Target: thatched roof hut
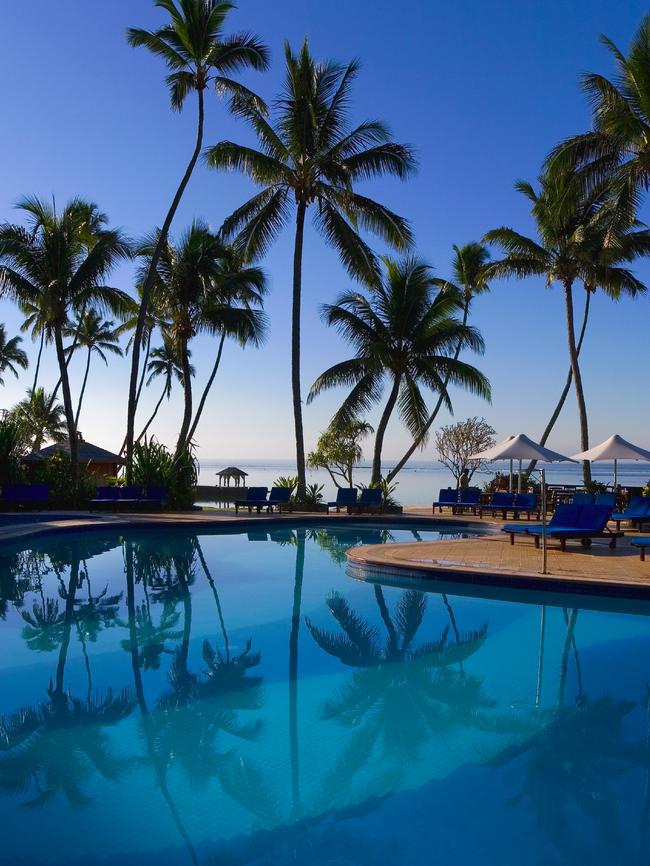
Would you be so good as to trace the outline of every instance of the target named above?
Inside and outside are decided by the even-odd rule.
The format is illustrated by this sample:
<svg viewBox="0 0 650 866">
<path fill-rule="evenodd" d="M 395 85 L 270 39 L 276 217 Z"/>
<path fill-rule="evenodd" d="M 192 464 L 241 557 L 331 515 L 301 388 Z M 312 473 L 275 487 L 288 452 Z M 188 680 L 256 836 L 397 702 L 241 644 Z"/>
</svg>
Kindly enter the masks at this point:
<svg viewBox="0 0 650 866">
<path fill-rule="evenodd" d="M 219 479 L 219 485 L 229 487 L 231 480 L 234 482 L 234 486 L 238 487 L 245 483 L 245 478 L 247 477 L 248 473 L 236 467 L 230 466 L 216 473 L 216 474 Z"/>
<path fill-rule="evenodd" d="M 98 479 L 117 475 L 120 467 L 126 462 L 121 456 L 86 441 L 78 433 L 78 463 L 88 468 L 89 472 Z M 61 442 L 50 445 L 37 452 L 40 457 L 46 459 L 57 453 L 70 453 L 70 444 L 68 439 Z"/>
</svg>

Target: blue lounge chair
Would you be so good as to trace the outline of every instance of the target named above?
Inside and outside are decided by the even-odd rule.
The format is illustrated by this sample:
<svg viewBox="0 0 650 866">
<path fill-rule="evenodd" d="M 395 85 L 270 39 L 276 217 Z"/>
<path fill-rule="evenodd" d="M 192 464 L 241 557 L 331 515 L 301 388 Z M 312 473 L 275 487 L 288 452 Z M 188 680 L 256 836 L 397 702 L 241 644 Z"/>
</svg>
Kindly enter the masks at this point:
<svg viewBox="0 0 650 866">
<path fill-rule="evenodd" d="M 612 492 L 607 492 L 605 493 L 599 493 L 595 495 L 595 500 L 594 504 L 599 505 L 604 505 L 609 506 L 613 509 L 616 509 L 617 499 L 616 494 Z"/>
<path fill-rule="evenodd" d="M 640 558 L 641 561 L 645 561 L 646 555 L 646 549 L 650 547 L 650 537 L 638 537 L 632 539 L 631 544 L 634 546 L 639 548 Z"/>
<path fill-rule="evenodd" d="M 603 505 L 581 505 L 569 504 L 558 506 L 545 530 L 546 536 L 559 539 L 562 552 L 566 549 L 566 541 L 573 538 L 580 540 L 583 546 L 589 547 L 593 538 L 608 537 L 610 549 L 615 547 L 617 538 L 623 536 L 622 532 L 613 532 L 606 527 L 611 515 L 611 507 Z M 501 529 L 510 535 L 510 543 L 514 544 L 514 534 L 524 534 L 534 537 L 535 546 L 539 547 L 540 538 L 544 535 L 544 528 L 539 524 L 528 524 L 518 525 L 508 524 Z"/>
<path fill-rule="evenodd" d="M 516 494 L 514 504 L 511 510 L 515 519 L 518 519 L 520 513 L 526 513 L 528 521 L 531 519 L 531 514 L 536 513 L 539 520 L 541 513 L 536 493 L 526 492 Z"/>
<path fill-rule="evenodd" d="M 145 496 L 140 499 L 140 504 L 144 506 L 153 507 L 158 507 L 162 508 L 166 503 L 169 495 L 169 490 L 167 486 L 159 485 L 147 485 Z"/>
<path fill-rule="evenodd" d="M 126 485 L 119 488 L 119 506 L 136 507 L 142 503 L 143 497 L 142 487 L 135 485 Z"/>
<path fill-rule="evenodd" d="M 357 510 L 359 514 L 365 511 L 369 512 L 376 511 L 381 512 L 382 508 L 382 491 L 378 488 L 366 488 L 361 491 L 361 495 L 358 503 Z"/>
<path fill-rule="evenodd" d="M 612 518 L 616 523 L 617 530 L 620 529 L 620 525 L 622 521 L 630 521 L 632 524 L 637 523 L 641 524 L 645 520 L 650 521 L 650 497 L 638 496 L 633 496 L 624 512 L 613 512 Z"/>
<path fill-rule="evenodd" d="M 246 499 L 238 500 L 235 501 L 235 510 L 237 514 L 239 509 L 244 507 L 248 508 L 249 514 L 254 507 L 260 513 L 262 507 L 268 506 L 268 487 L 252 487 L 248 489 Z"/>
<path fill-rule="evenodd" d="M 356 488 L 338 488 L 337 492 L 336 501 L 327 503 L 328 508 L 336 508 L 336 512 L 339 513 L 340 508 L 347 508 L 348 512 L 357 505 L 358 492 Z"/>
<path fill-rule="evenodd" d="M 90 508 L 109 506 L 117 507 L 119 500 L 119 488 L 115 486 L 99 486 L 96 497 L 90 500 Z"/>
<path fill-rule="evenodd" d="M 480 502 L 480 492 L 479 488 L 469 487 L 460 491 L 460 496 L 456 508 L 463 510 L 466 508 L 471 509 L 473 514 L 475 515 Z"/>
<path fill-rule="evenodd" d="M 578 505 L 589 505 L 594 504 L 594 494 L 588 492 L 580 491 L 573 494 L 571 504 Z"/>
<path fill-rule="evenodd" d="M 514 494 L 506 492 L 498 491 L 491 495 L 489 504 L 478 506 L 478 514 L 481 519 L 484 511 L 495 512 L 501 512 L 505 521 L 508 511 L 513 509 L 515 500 Z"/>
<path fill-rule="evenodd" d="M 49 485 L 40 483 L 38 484 L 8 484 L 4 486 L 2 493 L 2 503 L 8 505 L 22 506 L 24 508 L 31 506 L 37 508 L 46 504 L 49 498 Z"/>
<path fill-rule="evenodd" d="M 290 501 L 292 493 L 292 489 L 287 487 L 272 487 L 268 500 L 268 511 L 271 512 L 276 507 L 280 513 L 285 506 L 290 512 L 292 508 Z"/>
<path fill-rule="evenodd" d="M 457 489 L 456 489 L 450 487 L 445 489 L 440 489 L 438 500 L 432 503 L 432 513 L 435 513 L 435 508 L 438 507 L 441 514 L 443 507 L 451 507 L 453 509 L 458 503 L 459 494 Z"/>
</svg>

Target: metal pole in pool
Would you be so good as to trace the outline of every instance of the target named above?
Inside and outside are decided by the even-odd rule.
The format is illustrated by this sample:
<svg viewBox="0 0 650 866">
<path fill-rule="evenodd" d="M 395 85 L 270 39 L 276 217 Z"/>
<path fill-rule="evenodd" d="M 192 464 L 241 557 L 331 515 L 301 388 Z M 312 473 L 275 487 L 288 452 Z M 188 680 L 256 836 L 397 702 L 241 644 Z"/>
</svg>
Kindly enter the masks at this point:
<svg viewBox="0 0 650 866">
<path fill-rule="evenodd" d="M 541 489 L 541 506 L 542 528 L 542 574 L 547 574 L 547 559 L 546 510 L 547 510 L 545 473 L 545 469 L 540 469 Z"/>
</svg>

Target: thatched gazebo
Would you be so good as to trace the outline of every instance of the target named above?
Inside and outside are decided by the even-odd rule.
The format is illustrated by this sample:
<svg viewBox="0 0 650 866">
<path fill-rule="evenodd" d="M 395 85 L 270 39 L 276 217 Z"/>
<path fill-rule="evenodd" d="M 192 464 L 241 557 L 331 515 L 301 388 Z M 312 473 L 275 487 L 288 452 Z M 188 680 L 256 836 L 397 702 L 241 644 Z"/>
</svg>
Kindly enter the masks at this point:
<svg viewBox="0 0 650 866">
<path fill-rule="evenodd" d="M 231 479 L 234 483 L 234 487 L 238 487 L 245 484 L 245 480 L 248 474 L 240 468 L 230 466 L 216 473 L 219 480 L 219 486 L 223 486 L 230 487 Z"/>
<path fill-rule="evenodd" d="M 78 463 L 86 467 L 88 472 L 99 482 L 116 475 L 125 461 L 122 457 L 84 440 L 82 435 L 78 432 Z M 69 439 L 61 442 L 50 445 L 36 453 L 40 457 L 46 459 L 58 452 L 70 453 Z"/>
</svg>

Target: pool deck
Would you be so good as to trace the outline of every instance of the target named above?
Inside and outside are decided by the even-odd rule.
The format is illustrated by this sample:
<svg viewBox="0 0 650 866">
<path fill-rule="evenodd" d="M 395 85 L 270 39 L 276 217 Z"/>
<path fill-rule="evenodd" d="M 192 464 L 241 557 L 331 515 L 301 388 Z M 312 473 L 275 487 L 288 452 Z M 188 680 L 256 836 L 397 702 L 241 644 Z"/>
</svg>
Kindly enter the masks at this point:
<svg viewBox="0 0 650 866">
<path fill-rule="evenodd" d="M 637 548 L 630 544 L 633 532 L 620 539 L 615 550 L 610 550 L 606 540 L 595 540 L 590 549 L 582 548 L 578 542 L 569 542 L 566 552 L 562 553 L 557 542 L 549 541 L 546 574 L 541 574 L 541 550 L 536 549 L 532 539 L 518 538 L 514 546 L 510 545 L 508 537 L 498 532 L 500 521 L 493 519 L 483 520 L 467 515 L 456 517 L 446 514 L 432 516 L 430 508 L 406 507 L 402 516 L 362 515 L 363 523 L 411 524 L 415 520 L 423 527 L 444 523 L 461 531 L 476 526 L 483 530 L 483 536 L 458 540 L 370 545 L 350 549 L 347 555 L 353 568 L 375 572 L 385 571 L 414 575 L 424 578 L 497 586 L 556 589 L 561 591 L 632 595 L 650 597 L 650 562 L 640 562 Z M 118 531 L 167 527 L 206 529 L 223 527 L 245 529 L 252 525 L 302 522 L 317 524 L 330 521 L 340 523 L 359 521 L 359 516 L 330 513 L 292 514 L 236 514 L 225 510 L 172 513 L 102 514 L 83 512 L 60 512 L 48 519 L 41 513 L 39 522 L 21 522 L 17 515 L 10 523 L 0 524 L 0 544 L 19 543 L 43 537 L 111 528 Z"/>
</svg>

